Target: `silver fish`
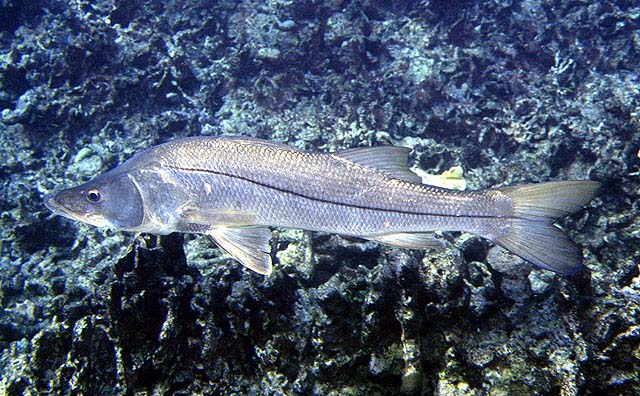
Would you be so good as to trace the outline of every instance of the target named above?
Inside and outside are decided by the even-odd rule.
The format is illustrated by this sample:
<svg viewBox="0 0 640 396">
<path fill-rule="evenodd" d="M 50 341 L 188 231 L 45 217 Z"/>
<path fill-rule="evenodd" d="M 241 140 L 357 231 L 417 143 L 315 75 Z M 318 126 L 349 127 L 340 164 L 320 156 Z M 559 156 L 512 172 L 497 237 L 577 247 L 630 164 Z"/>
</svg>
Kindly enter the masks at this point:
<svg viewBox="0 0 640 396">
<path fill-rule="evenodd" d="M 419 183 L 421 178 L 407 169 L 408 148 L 389 146 L 353 149 L 330 153 L 312 153 L 300 151 L 285 145 L 244 137 L 197 137 L 176 140 L 147 149 L 115 168 L 86 183 L 45 197 L 45 205 L 56 214 L 93 225 L 127 231 L 160 234 L 179 232 L 206 234 L 243 265 L 261 274 L 270 274 L 272 270 L 269 242 L 271 235 L 268 226 L 297 228 L 359 237 L 403 248 L 424 249 L 440 246 L 433 236 L 435 230 L 469 232 L 488 239 L 538 266 L 563 274 L 571 274 L 580 269 L 582 260 L 581 250 L 554 225 L 554 220 L 575 212 L 592 200 L 601 184 L 593 181 L 563 181 L 475 191 L 454 191 Z"/>
</svg>

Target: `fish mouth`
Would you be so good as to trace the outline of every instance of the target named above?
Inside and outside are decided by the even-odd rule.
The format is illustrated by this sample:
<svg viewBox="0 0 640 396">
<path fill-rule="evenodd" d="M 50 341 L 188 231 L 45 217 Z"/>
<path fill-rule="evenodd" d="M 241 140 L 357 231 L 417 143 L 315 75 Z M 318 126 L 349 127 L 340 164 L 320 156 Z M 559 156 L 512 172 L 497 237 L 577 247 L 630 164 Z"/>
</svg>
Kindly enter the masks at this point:
<svg viewBox="0 0 640 396">
<path fill-rule="evenodd" d="M 56 200 L 56 194 L 47 194 L 44 198 L 44 205 L 55 215 L 59 215 L 75 221 L 78 221 L 99 227 L 106 227 L 110 225 L 108 221 L 103 216 L 89 213 L 84 214 L 75 212 L 66 207 Z"/>
<path fill-rule="evenodd" d="M 53 214 L 60 215 L 67 217 L 71 214 L 67 209 L 55 200 L 55 194 L 47 194 L 43 200 L 45 207 L 50 210 Z"/>
</svg>

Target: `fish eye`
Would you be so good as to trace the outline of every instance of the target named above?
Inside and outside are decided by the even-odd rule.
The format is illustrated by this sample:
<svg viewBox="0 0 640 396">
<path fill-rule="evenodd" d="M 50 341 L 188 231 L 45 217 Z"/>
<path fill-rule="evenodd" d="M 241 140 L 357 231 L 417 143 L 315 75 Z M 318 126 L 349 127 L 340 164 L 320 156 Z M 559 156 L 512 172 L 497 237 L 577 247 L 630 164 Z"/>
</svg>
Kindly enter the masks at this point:
<svg viewBox="0 0 640 396">
<path fill-rule="evenodd" d="M 91 203 L 98 203 L 101 199 L 101 195 L 99 190 L 95 189 L 90 189 L 92 190 L 87 191 L 86 196 L 87 201 Z"/>
</svg>

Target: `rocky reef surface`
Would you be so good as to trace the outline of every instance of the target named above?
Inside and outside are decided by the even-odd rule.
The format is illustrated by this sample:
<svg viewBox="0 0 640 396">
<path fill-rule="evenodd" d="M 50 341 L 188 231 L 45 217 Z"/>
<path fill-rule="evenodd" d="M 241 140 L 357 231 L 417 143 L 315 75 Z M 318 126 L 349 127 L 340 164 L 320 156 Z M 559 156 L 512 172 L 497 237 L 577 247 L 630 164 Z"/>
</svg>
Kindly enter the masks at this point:
<svg viewBox="0 0 640 396">
<path fill-rule="evenodd" d="M 0 1 L 0 232 L 0 394 L 169 395 L 574 395 L 587 394 L 636 395 L 640 393 L 640 152 L 640 6 L 634 1 L 416 1 L 284 0 L 224 2 L 198 1 Z M 50 215 L 41 202 L 45 193 L 86 180 L 117 165 L 138 150 L 177 137 L 200 135 L 242 134 L 284 142 L 302 149 L 325 150 L 383 144 L 412 146 L 411 166 L 434 173 L 462 165 L 470 188 L 567 179 L 595 179 L 605 184 L 601 195 L 587 208 L 561 223 L 583 248 L 586 269 L 571 278 L 537 269 L 476 236 L 454 233 L 444 235 L 451 248 L 444 252 L 405 251 L 329 235 L 279 229 L 273 244 L 278 260 L 273 276 L 265 277 L 248 272 L 202 237 L 133 235 L 81 225 Z"/>
</svg>

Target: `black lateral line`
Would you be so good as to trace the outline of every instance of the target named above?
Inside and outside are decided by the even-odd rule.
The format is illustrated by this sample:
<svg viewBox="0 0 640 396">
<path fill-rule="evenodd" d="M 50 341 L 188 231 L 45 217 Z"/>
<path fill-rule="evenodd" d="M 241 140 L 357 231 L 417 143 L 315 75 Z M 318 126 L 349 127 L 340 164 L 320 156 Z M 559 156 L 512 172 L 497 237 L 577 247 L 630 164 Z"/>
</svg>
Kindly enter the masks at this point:
<svg viewBox="0 0 640 396">
<path fill-rule="evenodd" d="M 233 178 L 249 182 L 256 185 L 284 193 L 319 202 L 358 209 L 396 213 L 411 215 L 441 217 L 466 218 L 476 218 L 499 219 L 506 217 L 486 215 L 476 215 L 472 216 L 464 215 L 456 215 L 425 212 L 416 212 L 403 210 L 382 208 L 351 204 L 327 199 L 310 196 L 267 184 L 245 177 L 231 174 L 223 172 L 205 169 L 182 167 L 170 165 L 165 166 L 182 171 L 205 173 Z M 519 217 L 507 217 L 511 219 L 516 219 Z"/>
</svg>

